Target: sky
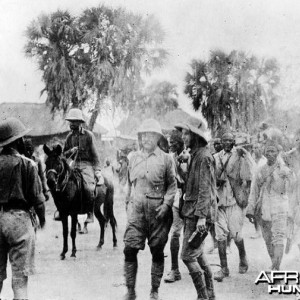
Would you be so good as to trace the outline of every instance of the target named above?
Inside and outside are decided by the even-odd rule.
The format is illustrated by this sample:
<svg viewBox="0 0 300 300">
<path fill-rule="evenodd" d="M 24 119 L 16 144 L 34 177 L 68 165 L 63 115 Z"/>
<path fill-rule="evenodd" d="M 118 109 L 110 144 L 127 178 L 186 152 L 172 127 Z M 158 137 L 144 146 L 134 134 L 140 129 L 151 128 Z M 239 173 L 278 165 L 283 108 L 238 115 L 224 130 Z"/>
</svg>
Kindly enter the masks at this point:
<svg viewBox="0 0 300 300">
<path fill-rule="evenodd" d="M 233 50 L 242 50 L 260 57 L 276 57 L 282 66 L 283 78 L 283 86 L 282 103 L 285 107 L 298 104 L 300 85 L 298 81 L 300 70 L 300 1 L 296 0 L 251 0 L 153 0 L 149 1 L 135 0 L 100 0 L 0 0 L 1 9 L 0 14 L 0 102 L 45 102 L 45 97 L 40 98 L 40 92 L 44 86 L 41 80 L 42 75 L 34 61 L 25 57 L 23 50 L 26 41 L 24 33 L 28 25 L 42 13 L 51 13 L 59 9 L 66 9 L 75 14 L 79 14 L 83 9 L 103 3 L 113 7 L 118 6 L 124 7 L 131 11 L 145 15 L 154 14 L 159 20 L 166 34 L 164 46 L 169 53 L 168 61 L 163 68 L 155 72 L 149 80 L 167 80 L 178 85 L 180 107 L 193 114 L 190 101 L 183 93 L 184 79 L 186 72 L 190 71 L 189 64 L 192 59 L 204 59 L 208 57 L 210 50 L 219 49 L 229 52 Z"/>
</svg>

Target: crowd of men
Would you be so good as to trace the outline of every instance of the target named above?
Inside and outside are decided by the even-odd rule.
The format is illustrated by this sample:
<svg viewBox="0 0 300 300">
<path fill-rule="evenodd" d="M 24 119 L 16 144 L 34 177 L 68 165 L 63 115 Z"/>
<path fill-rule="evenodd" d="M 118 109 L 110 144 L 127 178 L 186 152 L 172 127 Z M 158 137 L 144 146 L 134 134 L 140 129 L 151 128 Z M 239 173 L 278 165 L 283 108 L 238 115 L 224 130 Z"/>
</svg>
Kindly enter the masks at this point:
<svg viewBox="0 0 300 300">
<path fill-rule="evenodd" d="M 296 148 L 285 152 L 277 137 L 265 135 L 264 140 L 253 143 L 236 146 L 234 133 L 226 131 L 209 144 L 203 124 L 196 126 L 186 123 L 176 125 L 169 138 L 169 150 L 158 146 L 163 135 L 158 122 L 151 119 L 145 121 L 139 129 L 140 149 L 131 155 L 129 162 L 129 181 L 130 187 L 127 197 L 131 207 L 124 239 L 125 243 L 125 277 L 128 290 L 124 299 L 129 300 L 136 299 L 135 287 L 138 265 L 137 256 L 138 250 L 144 250 L 146 238 L 152 254 L 151 283 L 150 299 L 159 299 L 158 292 L 164 269 L 164 257 L 163 252 L 169 235 L 170 239 L 171 269 L 164 278 L 165 282 L 171 283 L 181 279 L 178 261 L 180 246 L 180 237 L 183 232 L 183 240 L 181 250 L 181 257 L 188 270 L 195 287 L 198 300 L 215 300 L 214 281 L 222 282 L 230 273 L 227 261 L 227 251 L 228 241 L 233 240 L 238 250 L 239 256 L 238 273 L 245 274 L 249 266 L 243 234 L 243 227 L 246 217 L 255 225 L 256 233 L 252 238 L 257 238 L 262 233 L 271 262 L 270 270 L 279 270 L 284 250 L 284 244 L 290 227 L 295 227 L 296 234 L 300 225 L 298 195 L 300 147 L 300 130 L 296 137 Z M 211 234 L 218 249 L 221 269 L 213 274 L 204 252 L 203 237 L 208 230 Z M 294 237 L 300 248 L 298 233 Z M 193 241 L 200 235 L 198 244 Z"/>
<path fill-rule="evenodd" d="M 228 241 L 233 239 L 239 254 L 239 274 L 245 274 L 249 266 L 243 234 L 243 225 L 246 217 L 254 224 L 258 234 L 262 233 L 271 262 L 270 270 L 279 270 L 284 251 L 284 243 L 290 228 L 295 228 L 295 239 L 300 249 L 299 175 L 300 169 L 300 131 L 296 134 L 295 141 L 296 147 L 289 151 L 284 151 L 278 140 L 268 137 L 262 142 L 251 145 L 236 146 L 234 133 L 227 131 L 209 143 L 205 126 L 202 122 L 196 126 L 189 123 L 182 123 L 175 126 L 168 140 L 164 136 L 159 122 L 153 119 L 148 119 L 143 122 L 138 130 L 139 149 L 132 152 L 128 158 L 128 188 L 126 198 L 126 208 L 129 212 L 124 237 L 124 271 L 127 290 L 124 300 L 136 299 L 136 282 L 138 267 L 138 251 L 144 249 L 146 239 L 152 255 L 150 299 L 159 299 L 159 288 L 164 273 L 165 247 L 170 236 L 171 269 L 164 278 L 165 282 L 171 283 L 181 279 L 178 260 L 180 248 L 180 237 L 182 233 L 181 258 L 189 272 L 199 300 L 215 300 L 214 280 L 221 282 L 230 274 L 227 258 Z M 34 235 L 37 215 L 41 229 L 45 223 L 45 210 L 44 201 L 49 198 L 49 191 L 39 161 L 33 154 L 31 141 L 24 142 L 24 136 L 29 132 L 19 120 L 11 118 L 0 123 L 0 146 L 2 150 L 0 156 L 0 293 L 5 276 L 8 255 L 12 266 L 12 286 L 14 293 L 14 299 L 28 299 L 27 290 L 28 276 L 34 272 Z M 73 157 L 76 167 L 82 174 L 88 216 L 86 222 L 93 222 L 93 200 L 96 183 L 104 184 L 93 134 L 82 127 L 84 120 L 80 109 L 71 109 L 66 118 L 70 123 L 71 131 L 66 140 L 63 152 L 66 157 Z M 204 251 L 204 238 L 209 230 L 218 249 L 221 269 L 213 275 Z M 108 160 L 106 169 L 111 165 Z"/>
</svg>

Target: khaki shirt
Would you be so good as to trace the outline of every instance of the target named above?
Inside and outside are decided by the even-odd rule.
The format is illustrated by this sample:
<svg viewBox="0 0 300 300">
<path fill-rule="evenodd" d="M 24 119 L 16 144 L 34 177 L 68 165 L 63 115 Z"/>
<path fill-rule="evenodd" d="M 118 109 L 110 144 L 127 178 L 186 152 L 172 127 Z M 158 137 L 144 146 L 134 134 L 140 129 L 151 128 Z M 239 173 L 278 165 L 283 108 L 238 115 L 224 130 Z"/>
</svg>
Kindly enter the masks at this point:
<svg viewBox="0 0 300 300">
<path fill-rule="evenodd" d="M 14 149 L 9 149 L 2 151 L 0 155 L 0 203 L 8 203 L 12 205 L 24 205 L 28 207 L 36 207 L 44 203 L 44 196 L 42 192 L 42 186 L 35 163 L 31 160 L 21 155 Z"/>
<path fill-rule="evenodd" d="M 69 157 L 71 153 L 70 150 L 74 147 L 78 147 L 79 151 L 77 158 L 77 162 L 87 162 L 91 164 L 95 170 L 100 170 L 100 162 L 97 150 L 96 141 L 94 134 L 92 132 L 85 129 L 81 128 L 78 133 L 73 131 L 67 136 L 65 143 L 63 152 L 66 157 Z"/>
<path fill-rule="evenodd" d="M 157 146 L 153 152 L 149 154 L 142 151 L 137 151 L 129 162 L 129 180 L 133 187 L 133 198 L 138 197 L 142 197 L 158 199 L 162 197 L 164 203 L 172 207 L 177 188 L 175 166 L 174 162 L 171 156 L 165 153 Z"/>
</svg>

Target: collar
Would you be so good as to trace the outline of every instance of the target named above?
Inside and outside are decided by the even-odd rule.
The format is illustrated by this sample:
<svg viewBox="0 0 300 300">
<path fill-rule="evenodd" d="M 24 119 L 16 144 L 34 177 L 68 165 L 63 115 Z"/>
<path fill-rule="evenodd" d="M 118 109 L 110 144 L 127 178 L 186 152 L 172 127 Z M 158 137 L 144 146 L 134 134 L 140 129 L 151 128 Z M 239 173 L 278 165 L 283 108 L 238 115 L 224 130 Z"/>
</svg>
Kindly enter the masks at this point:
<svg viewBox="0 0 300 300">
<path fill-rule="evenodd" d="M 162 150 L 157 146 L 154 151 L 148 154 L 149 153 L 141 151 L 141 154 L 145 157 L 150 157 L 151 155 L 160 156 L 162 152 Z"/>
<path fill-rule="evenodd" d="M 82 127 L 80 127 L 79 131 L 79 135 L 84 135 L 86 130 Z M 76 133 L 76 132 L 72 130 L 72 134 L 75 135 Z"/>
</svg>

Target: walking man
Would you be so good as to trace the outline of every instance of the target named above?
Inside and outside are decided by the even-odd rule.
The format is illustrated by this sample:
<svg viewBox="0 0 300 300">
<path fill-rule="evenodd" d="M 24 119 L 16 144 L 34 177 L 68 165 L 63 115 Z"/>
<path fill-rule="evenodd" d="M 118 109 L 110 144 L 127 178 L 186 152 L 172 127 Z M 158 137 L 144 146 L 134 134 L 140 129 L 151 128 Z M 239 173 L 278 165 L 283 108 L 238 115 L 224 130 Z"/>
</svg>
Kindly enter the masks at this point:
<svg viewBox="0 0 300 300">
<path fill-rule="evenodd" d="M 142 124 L 138 132 L 141 137 L 142 149 L 136 152 L 129 162 L 129 182 L 131 188 L 131 212 L 129 216 L 124 237 L 125 248 L 124 249 L 125 261 L 124 270 L 127 289 L 126 300 L 136 299 L 135 287 L 138 264 L 137 257 L 138 251 L 145 249 L 145 241 L 147 238 L 152 256 L 151 277 L 151 286 L 150 299 L 158 299 L 158 291 L 163 274 L 164 268 L 164 248 L 167 242 L 169 233 L 172 223 L 172 207 L 177 188 L 174 162 L 171 156 L 165 153 L 159 148 L 157 144 L 162 135 L 162 131 L 159 123 L 153 119 L 147 119 Z"/>
<path fill-rule="evenodd" d="M 244 148 L 234 148 L 234 137 L 232 133 L 225 133 L 222 137 L 222 142 L 224 149 L 218 153 L 214 155 L 216 163 L 217 189 L 219 202 L 218 204 L 217 219 L 215 224 L 216 238 L 218 242 L 218 248 L 221 266 L 221 270 L 214 274 L 214 279 L 220 282 L 225 278 L 229 276 L 229 271 L 227 263 L 227 255 L 226 251 L 227 241 L 226 243 L 227 237 L 230 234 L 238 248 L 240 261 L 239 266 L 239 273 L 242 274 L 246 273 L 248 269 L 248 264 L 242 231 L 244 219 L 245 219 L 245 208 L 248 203 L 240 203 L 240 194 L 236 191 L 243 192 L 247 189 L 252 178 L 253 162 L 250 154 Z M 244 194 L 244 200 L 248 200 L 248 196 Z"/>
<path fill-rule="evenodd" d="M 262 234 L 266 244 L 267 250 L 272 262 L 271 270 L 279 270 L 284 250 L 284 241 L 286 237 L 287 223 L 289 208 L 289 204 L 288 193 L 293 181 L 293 176 L 292 172 L 284 163 L 282 159 L 278 156 L 279 152 L 278 143 L 272 140 L 266 142 L 265 149 L 265 154 L 267 161 L 264 165 L 260 166 L 255 174 L 254 179 L 251 185 L 251 191 L 246 215 L 253 224 L 255 219 L 261 224 Z"/>
<path fill-rule="evenodd" d="M 182 138 L 186 148 L 190 148 L 190 154 L 188 170 L 186 178 L 186 188 L 183 207 L 181 212 L 184 217 L 184 234 L 181 258 L 188 269 L 191 276 L 198 295 L 198 300 L 214 300 L 215 296 L 211 269 L 203 251 L 204 242 L 196 249 L 191 247 L 188 242 L 193 233 L 196 231 L 202 232 L 207 230 L 207 225 L 214 222 L 214 216 L 213 207 L 216 208 L 216 193 L 215 170 L 214 160 L 207 146 L 207 140 L 203 129 L 195 127 L 189 124 L 179 124 L 176 128 L 182 132 Z"/>
<path fill-rule="evenodd" d="M 180 199 L 183 195 L 184 189 L 184 184 L 183 171 L 181 168 L 182 163 L 179 162 L 178 158 L 184 148 L 184 143 L 182 139 L 181 134 L 178 130 L 174 130 L 171 134 L 170 139 L 170 148 L 175 163 L 176 169 L 176 174 L 177 190 L 174 201 L 172 209 L 173 215 L 173 223 L 171 228 L 170 237 L 171 264 L 171 270 L 164 279 L 165 282 L 171 283 L 181 279 L 181 275 L 179 269 L 178 259 L 178 255 L 180 247 L 180 237 L 183 226 L 183 221 L 179 214 L 179 203 Z"/>
<path fill-rule="evenodd" d="M 97 178 L 98 184 L 105 183 L 101 174 L 100 163 L 96 145 L 96 141 L 92 132 L 83 128 L 82 125 L 84 121 L 81 109 L 74 108 L 69 111 L 66 119 L 70 124 L 71 133 L 67 137 L 65 143 L 63 152 L 66 157 L 73 157 L 75 161 L 75 166 L 80 172 L 83 178 L 84 198 L 88 213 L 85 223 L 92 223 L 94 220 L 93 211 L 96 183 Z"/>
<path fill-rule="evenodd" d="M 40 158 L 34 155 L 34 147 L 31 139 L 30 138 L 26 138 L 24 142 L 26 151 L 25 156 L 29 158 L 34 161 L 38 170 L 38 174 L 42 184 L 42 188 L 45 199 L 47 202 L 49 199 L 49 189 L 47 186 L 44 169 L 42 165 L 42 162 Z"/>
<path fill-rule="evenodd" d="M 42 188 L 37 169 L 33 161 L 22 155 L 25 151 L 23 136 L 29 132 L 19 120 L 14 118 L 10 118 L 0 123 L 0 145 L 3 149 L 0 155 L 0 257 L 0 294 L 2 290 L 3 282 L 6 278 L 7 259 L 9 258 L 12 270 L 12 287 L 14 295 L 14 300 L 21 299 L 28 299 L 28 276 L 34 274 L 35 244 L 35 232 L 34 227 L 35 223 L 32 215 L 29 210 L 33 207 L 39 219 L 40 227 L 43 228 L 45 224 L 45 215 L 44 196 L 42 192 Z"/>
</svg>

